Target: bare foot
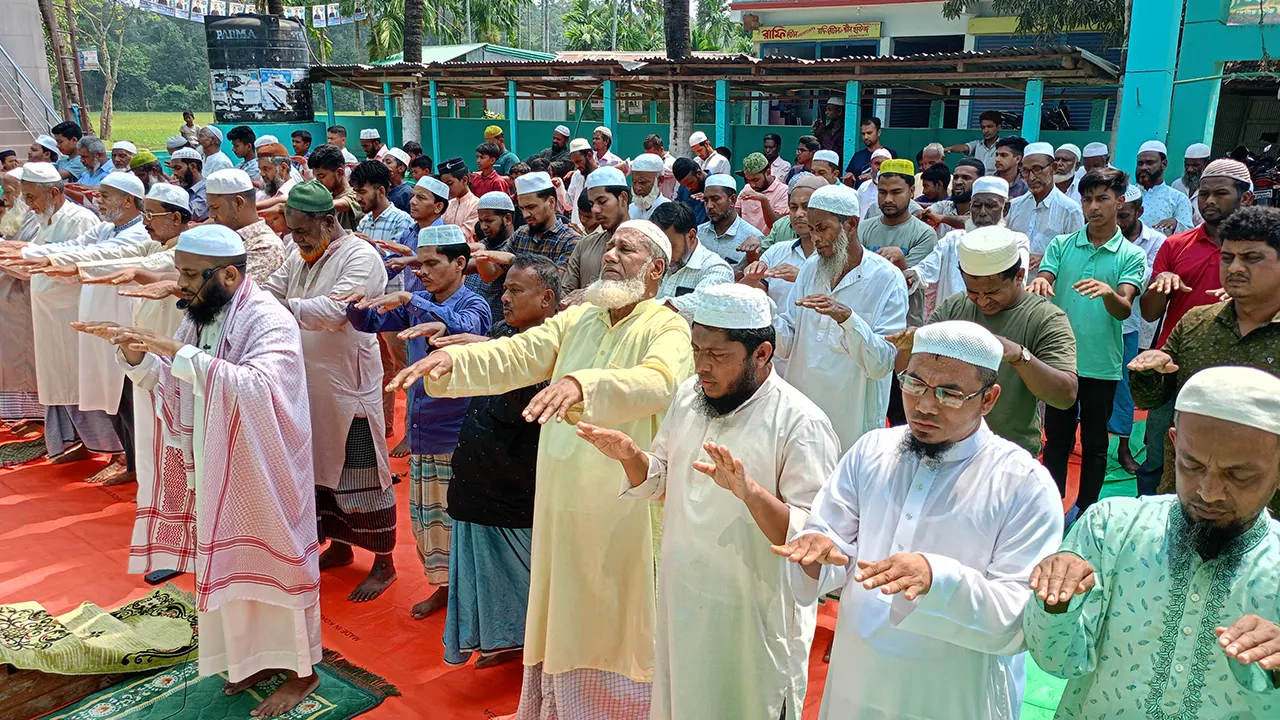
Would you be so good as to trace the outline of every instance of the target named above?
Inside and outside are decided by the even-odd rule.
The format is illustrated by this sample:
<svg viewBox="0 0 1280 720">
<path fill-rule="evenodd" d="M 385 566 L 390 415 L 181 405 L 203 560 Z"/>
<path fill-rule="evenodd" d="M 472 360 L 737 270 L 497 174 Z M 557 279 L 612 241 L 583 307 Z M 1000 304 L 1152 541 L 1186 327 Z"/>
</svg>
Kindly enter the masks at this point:
<svg viewBox="0 0 1280 720">
<path fill-rule="evenodd" d="M 413 606 L 411 610 L 411 616 L 417 620 L 423 619 L 437 611 L 444 609 L 447 605 L 448 595 L 448 586 L 441 586 L 427 599 Z"/>
<path fill-rule="evenodd" d="M 408 456 L 411 452 L 408 438 L 407 436 L 389 452 L 392 457 L 399 458 Z"/>
<path fill-rule="evenodd" d="M 110 486 L 127 484 L 136 482 L 136 473 L 131 471 L 127 471 L 101 482 L 103 486 Z"/>
<path fill-rule="evenodd" d="M 354 559 L 354 555 L 351 546 L 345 543 L 339 542 L 331 542 L 328 548 L 322 552 L 319 558 L 319 570 L 324 570 L 333 568 L 346 566 L 352 564 Z"/>
<path fill-rule="evenodd" d="M 1121 436 L 1118 443 L 1117 450 L 1118 461 L 1124 471 L 1130 474 L 1135 474 L 1139 467 L 1139 463 L 1133 458 L 1129 442 L 1129 437 Z"/>
<path fill-rule="evenodd" d="M 88 458 L 92 454 L 80 443 L 76 443 L 73 447 L 55 456 L 50 459 L 51 464 L 64 464 L 74 462 Z"/>
<path fill-rule="evenodd" d="M 320 682 L 318 675 L 313 669 L 309 676 L 299 677 L 294 671 L 287 671 L 285 681 L 249 714 L 253 717 L 276 717 L 287 713 L 318 688 Z"/>
<path fill-rule="evenodd" d="M 264 669 L 238 682 L 233 682 L 229 681 L 224 684 L 224 693 L 229 696 L 235 695 L 248 689 L 259 683 L 264 681 L 281 672 L 280 670 L 268 669 Z"/>
<path fill-rule="evenodd" d="M 349 598 L 352 602 L 366 602 L 377 598 L 396 580 L 397 574 L 390 554 L 377 556 L 368 576 L 350 593 Z"/>
<path fill-rule="evenodd" d="M 17 437 L 21 438 L 26 435 L 41 431 L 43 430 L 43 422 L 36 420 L 25 420 L 14 424 L 10 429 L 10 432 Z"/>
<path fill-rule="evenodd" d="M 475 665 L 477 669 L 482 669 L 499 665 L 511 661 L 520 659 L 522 656 L 523 648 L 512 648 L 488 654 L 482 653 Z"/>
<path fill-rule="evenodd" d="M 113 455 L 110 463 L 95 474 L 86 479 L 86 482 L 90 484 L 100 484 L 121 474 L 127 472 L 127 465 L 124 454 Z"/>
</svg>

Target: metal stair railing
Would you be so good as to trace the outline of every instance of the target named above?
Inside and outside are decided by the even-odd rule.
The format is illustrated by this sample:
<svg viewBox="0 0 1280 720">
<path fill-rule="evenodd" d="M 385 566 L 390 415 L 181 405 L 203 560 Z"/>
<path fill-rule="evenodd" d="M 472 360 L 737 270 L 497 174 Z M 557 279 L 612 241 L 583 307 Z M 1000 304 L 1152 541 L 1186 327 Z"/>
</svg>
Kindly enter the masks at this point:
<svg viewBox="0 0 1280 720">
<path fill-rule="evenodd" d="M 0 99 L 10 107 L 23 127 L 34 137 L 48 132 L 48 129 L 61 121 L 59 114 L 4 48 L 0 44 Z"/>
</svg>

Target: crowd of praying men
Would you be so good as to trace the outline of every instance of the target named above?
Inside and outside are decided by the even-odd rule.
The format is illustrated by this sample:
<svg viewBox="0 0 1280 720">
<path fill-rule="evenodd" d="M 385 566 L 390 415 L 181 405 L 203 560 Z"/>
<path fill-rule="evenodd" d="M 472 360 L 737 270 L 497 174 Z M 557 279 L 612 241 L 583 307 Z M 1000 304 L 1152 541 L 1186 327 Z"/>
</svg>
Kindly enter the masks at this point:
<svg viewBox="0 0 1280 720">
<path fill-rule="evenodd" d="M 560 124 L 546 149 L 522 161 L 492 124 L 471 158 L 430 159 L 416 141 L 391 148 L 376 129 L 360 129 L 356 155 L 341 124 L 320 140 L 301 128 L 287 138 L 196 124 L 192 112 L 166 144 L 168 162 L 124 139 L 108 146 L 70 121 L 54 126 L 24 152 L 0 151 L 0 419 L 18 438 L 42 435 L 51 463 L 112 456 L 87 482 L 138 486 L 128 573 L 196 574 L 201 675 L 226 672 L 229 695 L 285 673 L 254 713 L 283 716 L 316 688 L 320 650 L 319 581 L 326 569 L 369 563 L 349 602 L 375 602 L 398 577 L 393 552 L 406 496 L 416 553 L 433 592 L 410 609 L 414 619 L 445 612 L 444 662 L 481 668 L 523 660 L 519 720 L 800 718 L 820 602 L 840 601 L 820 718 L 1016 719 L 1026 687 L 1026 657 L 1068 683 L 1056 717 L 1267 718 L 1280 712 L 1280 419 L 1280 210 L 1254 206 L 1250 169 L 1197 143 L 1185 149 L 1182 176 L 1167 184 L 1169 150 L 1155 139 L 1140 146 L 1130 178 L 1103 143 L 1049 145 L 1002 133 L 1000 113 L 982 114 L 979 139 L 951 146 L 931 142 L 908 160 L 882 144 L 879 118 L 862 120 L 860 152 L 844 159 L 843 101 L 835 97 L 789 159 L 778 134 L 738 161 L 697 131 L 677 158 L 658 134 L 621 149 L 606 125 L 581 138 Z M 1137 477 L 1136 499 L 1106 482 L 1117 469 Z M 407 477 L 391 473 L 391 458 L 408 457 Z"/>
</svg>

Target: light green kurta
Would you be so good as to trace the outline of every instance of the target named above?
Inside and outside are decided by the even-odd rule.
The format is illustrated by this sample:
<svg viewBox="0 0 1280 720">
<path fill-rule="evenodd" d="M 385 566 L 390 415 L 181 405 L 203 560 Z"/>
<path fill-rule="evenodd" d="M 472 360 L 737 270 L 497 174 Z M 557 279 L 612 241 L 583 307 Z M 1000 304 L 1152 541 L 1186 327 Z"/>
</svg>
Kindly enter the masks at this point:
<svg viewBox="0 0 1280 720">
<path fill-rule="evenodd" d="M 1217 642 L 1215 627 L 1227 627 L 1246 614 L 1255 614 L 1274 623 L 1280 619 L 1280 523 L 1264 515 L 1217 558 L 1206 562 L 1188 545 L 1180 541 L 1188 527 L 1174 495 L 1138 499 L 1113 498 L 1096 503 L 1071 530 L 1062 548 L 1090 561 L 1099 584 L 1082 598 L 1074 598 L 1065 614 L 1049 614 L 1034 597 L 1024 612 L 1024 633 L 1033 658 L 1042 669 L 1069 682 L 1056 714 L 1057 719 L 1261 720 L 1280 717 L 1280 697 L 1275 674 L 1228 658 Z"/>
</svg>

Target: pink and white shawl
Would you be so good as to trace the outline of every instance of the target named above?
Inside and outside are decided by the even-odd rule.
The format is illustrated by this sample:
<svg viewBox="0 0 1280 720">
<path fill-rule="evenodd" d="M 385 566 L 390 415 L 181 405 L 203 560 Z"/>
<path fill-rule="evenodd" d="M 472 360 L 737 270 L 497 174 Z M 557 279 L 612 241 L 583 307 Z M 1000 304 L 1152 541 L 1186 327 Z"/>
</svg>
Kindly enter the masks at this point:
<svg viewBox="0 0 1280 720">
<path fill-rule="evenodd" d="M 194 491 L 194 391 L 192 385 L 173 376 L 170 359 L 164 359 L 153 395 L 157 401 L 157 481 L 150 498 L 139 498 L 139 517 L 154 523 L 156 532 L 147 532 L 149 548 L 134 548 L 133 554 L 170 554 L 183 562 L 182 570 L 195 570 L 198 610 L 210 612 L 230 600 L 254 600 L 301 610 L 318 603 L 319 575 L 309 408 L 299 329 L 291 313 L 250 279 L 246 279 L 229 303 L 205 383 L 204 440 L 199 497 Z M 199 330 L 188 318 L 179 328 L 174 338 L 195 346 Z"/>
</svg>

